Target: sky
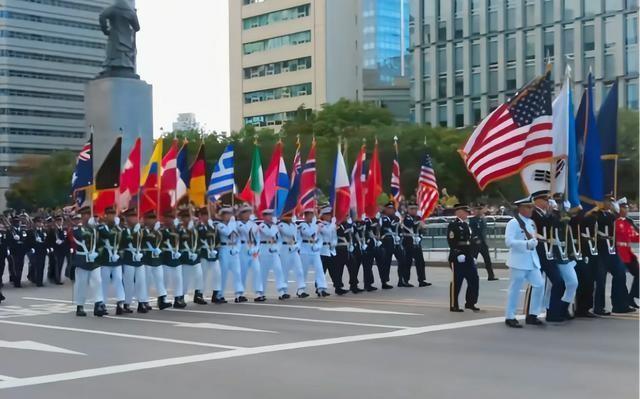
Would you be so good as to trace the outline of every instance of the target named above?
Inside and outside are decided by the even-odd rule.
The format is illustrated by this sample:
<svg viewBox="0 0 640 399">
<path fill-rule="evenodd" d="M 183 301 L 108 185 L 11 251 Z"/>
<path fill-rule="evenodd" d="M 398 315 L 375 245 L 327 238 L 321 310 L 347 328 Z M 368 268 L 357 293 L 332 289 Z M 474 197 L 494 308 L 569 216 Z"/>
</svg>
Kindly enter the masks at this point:
<svg viewBox="0 0 640 399">
<path fill-rule="evenodd" d="M 160 128 L 170 131 L 178 113 L 193 112 L 203 128 L 208 131 L 229 131 L 230 122 L 229 112 L 228 0 L 136 0 L 136 6 L 141 27 L 137 37 L 138 59 L 138 73 L 141 78 L 153 86 L 154 137 L 160 135 Z"/>
</svg>

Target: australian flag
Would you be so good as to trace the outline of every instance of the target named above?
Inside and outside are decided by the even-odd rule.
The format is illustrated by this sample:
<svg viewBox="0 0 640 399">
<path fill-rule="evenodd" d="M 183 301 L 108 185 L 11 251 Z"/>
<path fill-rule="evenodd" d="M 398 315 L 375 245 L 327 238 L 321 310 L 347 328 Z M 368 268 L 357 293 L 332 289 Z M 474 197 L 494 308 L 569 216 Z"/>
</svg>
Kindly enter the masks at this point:
<svg viewBox="0 0 640 399">
<path fill-rule="evenodd" d="M 71 183 L 72 189 L 72 193 L 76 206 L 80 208 L 88 204 L 89 196 L 90 194 L 87 193 L 93 184 L 93 160 L 92 156 L 93 152 L 92 147 L 92 134 L 87 143 L 86 142 L 78 155 L 75 169 L 73 174 Z"/>
</svg>

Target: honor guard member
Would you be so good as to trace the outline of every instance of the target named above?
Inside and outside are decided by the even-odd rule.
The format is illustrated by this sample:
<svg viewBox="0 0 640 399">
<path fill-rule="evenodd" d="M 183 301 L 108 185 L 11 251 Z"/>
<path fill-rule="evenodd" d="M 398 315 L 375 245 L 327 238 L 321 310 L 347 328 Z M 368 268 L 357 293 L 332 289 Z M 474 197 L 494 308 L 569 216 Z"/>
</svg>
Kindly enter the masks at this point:
<svg viewBox="0 0 640 399">
<path fill-rule="evenodd" d="M 167 293 L 165 285 L 162 255 L 163 239 L 162 227 L 154 210 L 147 212 L 144 216 L 144 226 L 141 231 L 142 238 L 141 246 L 143 255 L 142 262 L 144 266 L 147 279 L 147 288 L 151 279 L 153 279 L 154 286 L 156 290 L 157 300 L 157 306 L 161 311 L 172 306 L 167 300 Z"/>
<path fill-rule="evenodd" d="M 576 260 L 576 274 L 578 278 L 578 287 L 576 292 L 574 317 L 589 318 L 597 317 L 589 310 L 593 308 L 594 300 L 594 291 L 595 277 L 597 269 L 597 252 L 595 222 L 596 218 L 593 211 L 585 212 L 582 208 L 572 211 L 570 222 L 572 228 L 571 233 L 573 235 L 575 243 L 575 249 L 572 258 Z"/>
<path fill-rule="evenodd" d="M 0 287 L 3 287 L 3 282 L 2 277 L 4 274 L 6 264 L 8 259 L 9 249 L 9 232 L 4 224 L 0 224 Z"/>
<path fill-rule="evenodd" d="M 180 239 L 180 248 L 181 256 L 180 260 L 182 269 L 183 283 L 183 293 L 188 293 L 191 287 L 194 287 L 193 303 L 203 305 L 207 304 L 203 297 L 204 283 L 203 273 L 200 261 L 198 247 L 199 241 L 198 232 L 191 214 L 190 206 L 184 206 L 179 211 L 180 224 L 178 228 L 178 232 Z"/>
<path fill-rule="evenodd" d="M 298 229 L 301 241 L 300 248 L 300 257 L 302 262 L 303 272 L 305 280 L 310 268 L 314 269 L 315 275 L 316 294 L 320 297 L 326 297 L 331 295 L 327 291 L 327 285 L 321 260 L 320 253 L 323 243 L 319 233 L 314 209 L 308 209 L 303 210 L 304 220 L 299 224 Z"/>
<path fill-rule="evenodd" d="M 565 289 L 562 297 L 563 313 L 565 319 L 572 319 L 573 317 L 569 312 L 569 306 L 574 301 L 578 283 L 578 279 L 575 269 L 576 261 L 569 257 L 568 249 L 570 242 L 568 241 L 570 228 L 569 223 L 570 216 L 568 214 L 569 203 L 565 204 L 562 200 L 562 196 L 558 194 L 557 201 L 551 198 L 549 202 L 551 209 L 552 226 L 551 234 L 553 245 L 553 251 L 557 266 L 563 280 Z M 562 205 L 562 210 L 559 206 Z"/>
<path fill-rule="evenodd" d="M 54 216 L 54 221 L 50 230 L 49 231 L 49 237 L 51 241 L 51 246 L 53 250 L 52 254 L 51 254 L 54 261 L 54 266 L 50 277 L 55 284 L 60 285 L 62 284 L 62 274 L 65 262 L 69 258 L 70 246 L 68 235 L 68 230 L 64 223 L 64 218 L 62 214 L 58 214 Z M 69 267 L 68 262 L 66 267 Z"/>
<path fill-rule="evenodd" d="M 342 279 L 344 266 L 348 266 L 348 261 L 350 256 L 348 252 L 348 239 L 345 235 L 346 230 L 344 226 L 349 224 L 346 221 L 336 227 L 336 221 L 333 215 L 332 207 L 323 207 L 320 212 L 320 220 L 318 223 L 318 230 L 323 243 L 320 253 L 324 272 L 328 272 L 337 295 L 345 295 L 348 291 L 344 289 Z"/>
<path fill-rule="evenodd" d="M 531 195 L 535 207 L 532 215 L 532 219 L 536 225 L 538 242 L 537 251 L 541 266 L 542 271 L 551 284 L 550 297 L 547 309 L 546 320 L 549 322 L 561 322 L 565 320 L 566 316 L 566 304 L 563 303 L 562 299 L 565 289 L 563 280 L 559 269 L 557 265 L 553 249 L 552 231 L 553 220 L 549 210 L 549 190 L 544 190 L 535 192 Z M 529 312 L 532 313 L 541 312 L 541 309 L 534 309 Z"/>
<path fill-rule="evenodd" d="M 544 282 L 542 278 L 540 261 L 536 249 L 538 242 L 535 237 L 536 231 L 535 224 L 531 218 L 534 205 L 530 198 L 517 201 L 513 204 L 517 206 L 517 213 L 507 224 L 505 234 L 505 243 L 509 251 L 506 263 L 510 270 L 510 283 L 508 291 L 506 308 L 505 323 L 508 327 L 517 328 L 522 328 L 516 318 L 516 309 L 519 303 L 520 291 L 524 283 L 528 282 L 531 287 L 531 304 L 529 308 L 535 312 L 526 314 L 526 324 L 543 325 L 543 322 L 538 319 L 536 312 L 541 309 L 544 296 Z"/>
<path fill-rule="evenodd" d="M 164 213 L 162 235 L 163 245 L 162 258 L 165 282 L 165 286 L 170 285 L 173 289 L 173 308 L 182 309 L 187 306 L 184 300 L 184 291 L 181 261 L 180 242 L 180 236 L 177 230 L 180 224 L 179 219 L 175 218 L 175 214 L 172 210 L 168 210 Z"/>
<path fill-rule="evenodd" d="M 146 278 L 146 269 L 143 264 L 142 239 L 143 237 L 142 228 L 139 222 L 136 209 L 130 209 L 123 212 L 125 222 L 120 237 L 120 244 L 121 256 L 123 267 L 123 282 L 125 295 L 124 306 L 125 312 L 131 312 L 131 306 L 134 297 L 138 300 L 137 313 L 147 313 L 151 308 L 148 297 L 148 288 Z"/>
<path fill-rule="evenodd" d="M 23 214 L 20 218 L 16 217 L 12 219 L 13 225 L 11 229 L 11 234 L 9 244 L 9 248 L 11 260 L 11 265 L 13 266 L 11 275 L 14 287 L 18 288 L 21 287 L 21 282 L 24 265 L 25 256 L 30 252 L 28 236 L 29 234 L 26 225 L 26 220 Z"/>
<path fill-rule="evenodd" d="M 249 270 L 252 270 L 253 285 L 254 291 L 256 296 L 254 302 L 261 302 L 265 300 L 259 257 L 260 249 L 259 236 L 257 224 L 253 220 L 252 207 L 244 205 L 240 208 L 238 214 L 237 228 L 240 242 L 240 256 L 241 274 L 243 287 L 246 287 L 246 281 Z M 241 303 L 247 300 L 243 293 L 238 298 Z"/>
<path fill-rule="evenodd" d="M 98 237 L 95 229 L 92 225 L 90 207 L 84 207 L 79 210 L 79 214 L 74 216 L 75 225 L 72 230 L 72 244 L 73 248 L 71 260 L 71 264 L 75 271 L 74 290 L 73 296 L 77 307 L 76 316 L 86 316 L 84 309 L 84 305 L 87 299 L 94 299 L 94 315 L 100 317 L 108 314 L 104 301 L 102 288 L 100 267 L 95 262 L 98 256 L 97 249 L 97 243 Z"/>
<path fill-rule="evenodd" d="M 278 297 L 281 301 L 283 296 L 287 291 L 287 282 L 284 280 L 280 255 L 279 235 L 278 228 L 276 224 L 277 220 L 272 209 L 266 209 L 262 211 L 262 222 L 258 224 L 260 243 L 261 246 L 259 258 L 262 276 L 262 281 L 265 292 L 266 290 L 269 272 L 272 270 L 275 278 L 275 286 L 278 293 Z"/>
<path fill-rule="evenodd" d="M 30 259 L 33 269 L 33 282 L 39 287 L 43 286 L 45 264 L 46 258 L 50 251 L 48 236 L 44 226 L 43 219 L 40 215 L 34 218 L 34 227 L 29 234 L 29 245 L 31 253 Z"/>
<path fill-rule="evenodd" d="M 355 294 L 358 294 L 366 290 L 359 288 L 359 281 L 358 276 L 363 257 L 363 252 L 366 248 L 366 244 L 364 242 L 364 226 L 356 224 L 350 216 L 346 221 L 351 224 L 353 230 L 352 233 L 351 240 L 353 247 L 353 251 L 350 256 L 348 266 L 350 291 Z"/>
<path fill-rule="evenodd" d="M 637 244 L 640 240 L 640 236 L 638 232 L 637 227 L 634 223 L 628 216 L 629 206 L 626 198 L 622 198 L 618 202 L 620 209 L 619 216 L 616 222 L 615 230 L 616 244 L 616 249 L 621 261 L 625 264 L 627 270 L 633 277 L 633 282 L 629 294 L 629 298 L 628 302 L 631 307 L 638 308 L 638 304 L 634 300 L 639 297 L 640 284 L 639 283 L 639 265 L 637 257 L 630 246 Z"/>
<path fill-rule="evenodd" d="M 487 224 L 485 215 L 486 205 L 482 204 L 478 204 L 475 208 L 475 215 L 469 219 L 469 224 L 472 231 L 472 245 L 473 257 L 477 260 L 479 255 L 481 255 L 483 259 L 484 265 L 488 275 L 488 281 L 495 281 L 500 280 L 495 277 L 486 237 Z"/>
<path fill-rule="evenodd" d="M 374 281 L 373 270 L 373 264 L 375 260 L 377 266 L 379 276 L 381 281 L 385 281 L 384 278 L 388 281 L 389 275 L 388 270 L 384 273 L 382 266 L 384 263 L 384 250 L 380 236 L 380 226 L 378 218 L 369 218 L 362 214 L 361 221 L 356 223 L 361 224 L 364 232 L 364 236 L 362 253 L 362 257 L 364 288 L 368 292 L 376 291 L 377 287 L 373 286 Z M 387 288 L 392 288 L 392 286 L 387 284 Z"/>
<path fill-rule="evenodd" d="M 450 250 L 449 255 L 449 261 L 451 265 L 453 278 L 450 287 L 450 312 L 463 312 L 458 303 L 459 292 L 462 285 L 463 280 L 467 281 L 466 299 L 465 308 L 476 312 L 480 310 L 476 305 L 479 294 L 479 278 L 475 261 L 472 256 L 471 247 L 471 230 L 467 222 L 470 211 L 469 206 L 462 204 L 455 204 L 454 209 L 456 218 L 448 225 L 447 237 Z"/>
<path fill-rule="evenodd" d="M 290 271 L 294 272 L 296 284 L 296 296 L 299 298 L 305 298 L 309 296 L 306 292 L 306 282 L 303 270 L 300 254 L 300 250 L 298 230 L 294 218 L 290 215 L 283 215 L 281 220 L 278 224 L 278 229 L 281 243 L 280 250 L 280 255 L 283 273 L 284 282 L 288 282 Z M 287 289 L 281 296 L 281 299 L 290 299 Z"/>
<path fill-rule="evenodd" d="M 397 262 L 398 282 L 398 287 L 413 287 L 406 279 L 405 263 L 404 263 L 401 243 L 399 235 L 399 228 L 401 221 L 394 202 L 389 202 L 384 206 L 382 215 L 380 219 L 381 226 L 382 242 L 384 250 L 384 263 L 383 267 L 386 280 L 383 280 L 382 288 L 387 289 L 392 287 L 388 284 L 389 278 L 389 272 L 391 267 L 392 257 L 395 256 Z"/>
<path fill-rule="evenodd" d="M 235 299 L 235 303 L 246 302 L 247 299 L 243 296 L 244 290 L 244 286 L 242 281 L 241 270 L 239 255 L 239 249 L 237 223 L 231 207 L 226 206 L 219 210 L 220 221 L 216 225 L 220 240 L 219 255 L 219 259 L 221 271 L 221 283 L 216 302 L 218 304 L 227 303 L 224 297 L 226 286 L 227 276 L 232 273 L 233 276 Z"/>
<path fill-rule="evenodd" d="M 122 273 L 122 264 L 119 253 L 120 239 L 122 231 L 120 225 L 120 219 L 116 216 L 116 212 L 114 208 L 110 207 L 105 210 L 104 221 L 97 226 L 97 243 L 98 257 L 95 262 L 100 266 L 103 295 L 106 303 L 109 297 L 109 288 L 113 287 L 117 305 L 116 310 L 116 315 L 121 315 L 125 313 L 131 313 L 131 310 L 125 310 L 123 306 L 125 298 Z"/>
<path fill-rule="evenodd" d="M 418 204 L 409 202 L 407 212 L 402 221 L 402 244 L 404 251 L 404 258 L 405 264 L 404 269 L 406 273 L 405 277 L 407 282 L 410 280 L 410 275 L 412 263 L 415 264 L 419 287 L 426 287 L 432 285 L 426 281 L 426 268 L 423 251 L 421 230 L 424 226 L 418 213 Z"/>
<path fill-rule="evenodd" d="M 629 297 L 626 285 L 626 272 L 625 267 L 618 256 L 615 243 L 616 240 L 614 236 L 616 216 L 615 212 L 618 207 L 615 198 L 611 195 L 606 196 L 603 204 L 603 208 L 596 212 L 597 218 L 597 240 L 598 264 L 595 282 L 594 313 L 600 315 L 608 315 L 611 313 L 605 310 L 605 297 L 607 273 L 612 274 L 611 293 L 612 313 L 628 313 L 636 310 L 629 306 Z"/>
<path fill-rule="evenodd" d="M 208 207 L 204 207 L 199 210 L 199 221 L 197 225 L 198 237 L 198 245 L 200 258 L 204 281 L 203 286 L 204 292 L 212 292 L 211 302 L 215 302 L 217 295 L 220 290 L 220 266 L 218 261 L 217 238 L 217 233 L 214 222 L 209 215 Z"/>
<path fill-rule="evenodd" d="M 51 215 L 47 215 L 49 216 L 43 217 L 44 224 L 44 228 L 47 234 L 47 238 L 46 242 L 48 250 L 47 256 L 47 260 L 46 264 L 47 270 L 46 276 L 48 281 L 55 284 L 55 280 L 54 276 L 56 264 L 55 258 L 53 250 L 54 244 L 55 239 L 52 234 L 52 230 L 54 225 L 54 219 Z"/>
</svg>

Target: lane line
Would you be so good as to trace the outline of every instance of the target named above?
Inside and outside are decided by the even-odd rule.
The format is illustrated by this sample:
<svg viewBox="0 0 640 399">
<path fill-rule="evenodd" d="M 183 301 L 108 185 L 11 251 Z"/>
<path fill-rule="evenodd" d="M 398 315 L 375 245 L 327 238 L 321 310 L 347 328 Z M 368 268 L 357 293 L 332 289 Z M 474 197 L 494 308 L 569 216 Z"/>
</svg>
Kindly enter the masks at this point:
<svg viewBox="0 0 640 399">
<path fill-rule="evenodd" d="M 277 334 L 276 331 L 263 330 L 243 327 L 213 323 L 186 322 L 151 319 L 132 317 L 103 316 L 106 318 L 119 320 L 165 324 L 169 324 L 175 327 L 188 328 L 190 327 L 195 328 L 203 328 L 220 330 L 225 331 L 247 332 L 266 333 Z"/>
<path fill-rule="evenodd" d="M 5 389 L 37 385 L 82 379 L 171 366 L 182 365 L 224 359 L 301 349 L 390 338 L 404 337 L 433 332 L 487 325 L 503 322 L 503 317 L 488 318 L 420 327 L 416 327 L 382 333 L 377 333 L 312 340 L 250 348 L 244 348 L 225 351 L 163 359 L 116 365 L 33 377 L 29 377 L 12 380 L 0 381 L 0 389 Z"/>
<path fill-rule="evenodd" d="M 337 298 L 333 299 L 329 298 L 319 299 L 315 299 L 320 302 L 331 303 L 360 303 L 364 304 L 371 303 L 369 304 L 398 305 L 434 308 L 442 308 L 449 309 L 449 303 L 437 302 L 426 302 L 407 298 L 405 299 L 389 300 L 379 299 L 359 299 L 350 297 L 347 299 L 341 299 Z M 479 307 L 484 310 L 492 310 L 504 312 L 504 307 L 478 304 Z"/>
<path fill-rule="evenodd" d="M 0 375 L 0 381 L 16 380 L 17 378 L 4 375 Z"/>
<path fill-rule="evenodd" d="M 61 326 L 41 324 L 4 320 L 0 320 L 0 324 L 7 324 L 21 326 L 41 328 L 55 330 L 76 332 L 100 335 L 113 336 L 118 337 L 171 343 L 188 345 L 226 349 L 240 349 L 243 347 L 207 343 L 203 342 L 190 341 L 167 338 L 156 337 L 121 333 L 77 328 Z"/>
<path fill-rule="evenodd" d="M 250 305 L 248 306 L 269 307 L 291 308 L 302 309 L 306 309 L 322 311 L 329 312 L 333 311 L 337 312 L 341 312 L 381 314 L 400 315 L 415 316 L 424 316 L 424 314 L 378 310 L 359 308 L 350 307 L 346 308 L 340 307 L 336 308 L 328 307 L 315 306 L 295 305 L 279 304 L 259 303 L 243 303 L 243 306 Z"/>
</svg>

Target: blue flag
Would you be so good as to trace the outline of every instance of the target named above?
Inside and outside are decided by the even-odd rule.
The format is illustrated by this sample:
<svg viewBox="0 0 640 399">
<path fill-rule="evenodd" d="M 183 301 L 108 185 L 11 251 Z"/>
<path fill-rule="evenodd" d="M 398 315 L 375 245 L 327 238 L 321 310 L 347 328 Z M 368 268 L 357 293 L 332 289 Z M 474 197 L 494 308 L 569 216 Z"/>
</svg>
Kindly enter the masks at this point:
<svg viewBox="0 0 640 399">
<path fill-rule="evenodd" d="M 276 184 L 277 188 L 276 196 L 274 197 L 275 205 L 275 212 L 277 217 L 280 217 L 284 209 L 285 205 L 288 195 L 289 189 L 291 185 L 289 176 L 287 172 L 283 157 L 281 155 L 279 162 L 279 166 Z"/>
<path fill-rule="evenodd" d="M 80 207 L 87 205 L 88 198 L 87 191 L 93 184 L 93 160 L 92 155 L 93 151 L 92 146 L 92 134 L 81 150 L 78 155 L 75 169 L 72 176 L 72 195 L 77 206 Z"/>
<path fill-rule="evenodd" d="M 190 181 L 190 170 L 187 161 L 187 145 L 186 141 L 185 141 L 177 155 L 176 160 L 176 166 L 178 175 L 177 177 L 176 198 L 179 203 L 185 200 L 188 204 L 188 192 Z"/>
<path fill-rule="evenodd" d="M 208 187 L 208 197 L 213 200 L 217 200 L 224 194 L 233 192 L 234 188 L 234 150 L 233 145 L 229 144 L 226 147 L 215 166 Z"/>
<path fill-rule="evenodd" d="M 593 109 L 592 76 L 593 75 L 589 74 L 588 85 L 583 95 L 576 117 L 576 130 L 578 146 L 579 184 L 579 193 L 583 208 L 587 210 L 593 207 L 603 200 L 604 195 L 603 184 L 603 174 L 601 158 L 601 146 L 600 137 Z"/>
<path fill-rule="evenodd" d="M 616 188 L 615 179 L 616 181 L 616 166 L 618 154 L 617 141 L 617 126 L 618 104 L 618 87 L 616 81 L 611 88 L 605 100 L 602 104 L 597 119 L 597 126 L 600 135 L 603 173 L 603 188 L 605 194 L 615 194 Z"/>
<path fill-rule="evenodd" d="M 576 121 L 574 115 L 573 96 L 573 92 L 570 79 L 567 79 L 567 93 L 568 99 L 567 103 L 568 123 L 568 129 L 569 133 L 568 138 L 568 155 L 567 153 L 568 166 L 566 194 L 566 198 L 570 203 L 572 208 L 576 208 L 580 206 L 579 191 L 579 184 L 578 177 L 579 173 L 578 152 L 576 138 Z"/>
</svg>

